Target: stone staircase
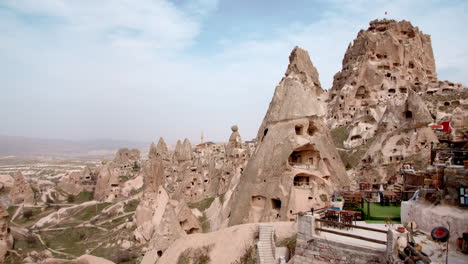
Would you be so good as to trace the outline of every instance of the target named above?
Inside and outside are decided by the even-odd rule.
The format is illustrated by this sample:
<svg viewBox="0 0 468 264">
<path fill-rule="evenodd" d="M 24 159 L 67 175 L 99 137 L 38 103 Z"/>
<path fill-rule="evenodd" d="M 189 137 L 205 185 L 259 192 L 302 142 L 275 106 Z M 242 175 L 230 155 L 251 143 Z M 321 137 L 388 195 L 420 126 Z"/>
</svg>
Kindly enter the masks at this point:
<svg viewBox="0 0 468 264">
<path fill-rule="evenodd" d="M 275 259 L 275 248 L 276 250 L 274 238 L 275 229 L 272 225 L 259 224 L 259 240 L 257 243 L 257 258 L 259 264 L 277 264 L 277 261 Z"/>
</svg>

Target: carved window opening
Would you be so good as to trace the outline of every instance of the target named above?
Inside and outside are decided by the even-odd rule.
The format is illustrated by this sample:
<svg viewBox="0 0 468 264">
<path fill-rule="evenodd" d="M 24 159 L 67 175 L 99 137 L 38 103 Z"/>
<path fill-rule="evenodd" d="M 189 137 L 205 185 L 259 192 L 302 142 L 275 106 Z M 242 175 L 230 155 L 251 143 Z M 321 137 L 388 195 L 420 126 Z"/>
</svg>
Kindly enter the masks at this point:
<svg viewBox="0 0 468 264">
<path fill-rule="evenodd" d="M 411 119 L 412 117 L 412 112 L 410 111 L 405 111 L 405 115 L 406 119 Z"/>
<path fill-rule="evenodd" d="M 303 135 L 303 125 L 296 125 L 295 127 L 295 131 L 296 135 Z"/>
<path fill-rule="evenodd" d="M 309 186 L 310 184 L 310 177 L 307 175 L 303 174 L 299 174 L 294 177 L 294 186 Z"/>
<path fill-rule="evenodd" d="M 282 204 L 280 199 L 271 199 L 271 201 L 272 209 L 277 210 L 279 211 L 281 208 L 281 206 Z"/>
</svg>

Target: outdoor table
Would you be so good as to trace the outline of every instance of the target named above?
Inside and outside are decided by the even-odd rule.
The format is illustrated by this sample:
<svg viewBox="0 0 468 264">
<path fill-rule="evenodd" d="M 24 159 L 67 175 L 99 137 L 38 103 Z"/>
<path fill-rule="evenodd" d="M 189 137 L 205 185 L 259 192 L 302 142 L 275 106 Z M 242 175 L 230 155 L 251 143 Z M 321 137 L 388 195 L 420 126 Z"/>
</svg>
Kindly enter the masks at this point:
<svg viewBox="0 0 468 264">
<path fill-rule="evenodd" d="M 332 211 L 340 213 L 342 212 L 352 215 L 355 222 L 355 224 L 357 220 L 356 219 L 357 215 L 361 214 L 361 212 L 359 211 L 342 210 L 336 209 L 327 209 L 327 211 Z"/>
</svg>

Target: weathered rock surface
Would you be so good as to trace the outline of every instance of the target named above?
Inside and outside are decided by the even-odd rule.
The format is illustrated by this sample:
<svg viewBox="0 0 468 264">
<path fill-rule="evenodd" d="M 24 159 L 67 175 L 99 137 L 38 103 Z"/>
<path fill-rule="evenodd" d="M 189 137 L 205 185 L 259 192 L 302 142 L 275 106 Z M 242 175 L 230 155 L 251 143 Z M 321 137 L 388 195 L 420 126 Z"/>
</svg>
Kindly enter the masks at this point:
<svg viewBox="0 0 468 264">
<path fill-rule="evenodd" d="M 290 54 L 290 64 L 285 76 L 276 88 L 274 95 L 257 136 L 258 146 L 247 166 L 234 196 L 230 225 L 252 222 L 287 221 L 294 218 L 294 213 L 322 207 L 329 202 L 333 191 L 349 185 L 350 181 L 334 145 L 328 133 L 328 129 L 324 122 L 325 104 L 321 98 L 323 91 L 318 80 L 318 74 L 311 62 L 307 52 L 297 47 Z"/>
<path fill-rule="evenodd" d="M 174 159 L 179 162 L 183 162 L 188 161 L 192 159 L 192 147 L 190 141 L 187 139 L 186 138 L 182 144 L 180 140 L 178 140 L 174 151 Z"/>
<path fill-rule="evenodd" d="M 10 234 L 9 220 L 9 216 L 8 212 L 4 209 L 2 205 L 0 203 L 0 262 L 3 262 L 6 254 L 11 249 L 13 245 L 13 238 L 11 232 Z"/>
<path fill-rule="evenodd" d="M 17 172 L 14 177 L 15 179 L 14 185 L 11 190 L 8 196 L 11 201 L 16 204 L 33 204 L 36 202 L 35 197 L 34 191 L 32 189 L 30 185 L 25 179 L 22 173 L 21 172 Z"/>
<path fill-rule="evenodd" d="M 140 152 L 138 149 L 134 149 L 130 150 L 126 148 L 123 148 L 118 150 L 114 159 L 114 161 L 115 163 L 123 165 L 132 164 L 135 162 L 138 162 L 140 159 Z"/>
<path fill-rule="evenodd" d="M 162 137 L 160 137 L 156 147 L 152 142 L 148 156 L 149 159 L 159 158 L 165 161 L 170 161 L 171 159 L 171 155 L 169 151 L 166 143 Z"/>
</svg>

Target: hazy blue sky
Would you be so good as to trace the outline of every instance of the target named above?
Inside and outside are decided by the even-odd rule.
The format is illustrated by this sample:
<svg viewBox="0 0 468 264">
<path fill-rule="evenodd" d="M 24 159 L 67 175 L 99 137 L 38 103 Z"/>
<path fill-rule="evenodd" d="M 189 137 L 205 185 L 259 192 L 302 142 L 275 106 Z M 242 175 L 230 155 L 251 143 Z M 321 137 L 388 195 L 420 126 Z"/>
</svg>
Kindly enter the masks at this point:
<svg viewBox="0 0 468 264">
<path fill-rule="evenodd" d="M 207 140 L 224 141 L 229 137 L 231 124 L 238 124 L 244 140 L 254 137 L 271 99 L 275 86 L 283 76 L 287 66 L 289 53 L 295 45 L 306 48 L 319 72 L 323 88 L 331 88 L 333 75 L 341 69 L 341 61 L 348 45 L 355 37 L 360 29 L 366 29 L 370 20 L 383 17 L 386 10 L 388 18 L 409 20 L 423 31 L 431 35 L 439 78 L 468 84 L 468 40 L 467 1 L 365 1 L 207 0 L 11 0 L 0 0 L 0 134 L 69 139 L 105 138 L 150 141 L 162 136 L 172 143 L 179 138 L 187 137 L 194 143 L 198 143 L 202 129 Z"/>
</svg>

